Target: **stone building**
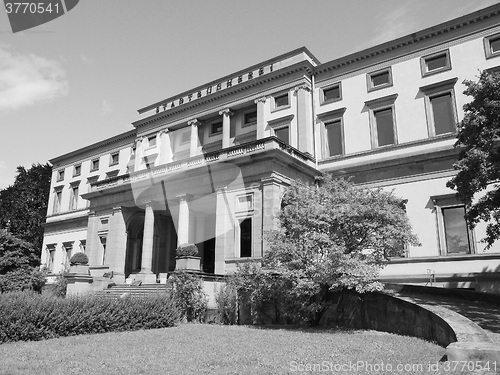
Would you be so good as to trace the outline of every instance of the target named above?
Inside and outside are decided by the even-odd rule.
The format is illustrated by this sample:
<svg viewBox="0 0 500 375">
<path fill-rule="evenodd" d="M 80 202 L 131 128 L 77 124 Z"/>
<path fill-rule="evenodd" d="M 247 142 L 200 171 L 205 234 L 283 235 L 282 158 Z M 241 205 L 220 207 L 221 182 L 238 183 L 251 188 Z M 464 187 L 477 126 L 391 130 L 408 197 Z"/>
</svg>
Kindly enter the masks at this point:
<svg viewBox="0 0 500 375">
<path fill-rule="evenodd" d="M 445 185 L 454 173 L 456 123 L 463 118 L 463 105 L 470 99 L 463 94 L 465 79 L 476 80 L 479 71 L 500 67 L 500 4 L 404 37 L 322 64 L 305 48 L 300 48 L 142 108 L 130 131 L 52 159 L 53 173 L 41 260 L 54 275 L 66 270 L 71 254 L 80 251 L 87 253 L 92 268 L 112 271 L 117 283 L 134 279 L 153 284 L 159 276 L 175 269 L 175 249 L 179 243 L 196 243 L 200 249 L 201 269 L 206 274 L 222 275 L 235 269 L 238 262 L 258 261 L 267 249 L 262 234 L 276 224 L 272 216 L 280 209 L 282 191 L 293 179 L 311 183 L 322 173 L 352 177 L 355 183 L 392 190 L 407 201 L 407 214 L 423 246 L 405 248 L 406 257 L 390 260 L 380 276 L 383 281 L 470 288 L 486 291 L 499 291 L 500 244 L 486 251 L 479 241 L 485 235 L 485 224 L 480 224 L 472 231 L 466 228 L 464 206 Z"/>
</svg>

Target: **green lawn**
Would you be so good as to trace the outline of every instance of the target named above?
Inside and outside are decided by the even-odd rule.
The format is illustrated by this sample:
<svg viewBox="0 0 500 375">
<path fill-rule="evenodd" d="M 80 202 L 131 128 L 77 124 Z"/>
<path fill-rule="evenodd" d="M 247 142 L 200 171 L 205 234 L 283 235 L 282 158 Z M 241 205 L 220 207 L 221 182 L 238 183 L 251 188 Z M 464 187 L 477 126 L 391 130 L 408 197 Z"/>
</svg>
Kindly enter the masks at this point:
<svg viewBox="0 0 500 375">
<path fill-rule="evenodd" d="M 217 374 L 268 374 L 303 373 L 307 368 L 302 366 L 323 365 L 322 370 L 343 366 L 343 370 L 328 373 L 389 373 L 381 371 L 381 367 L 369 369 L 361 366 L 354 371 L 347 367 L 351 361 L 355 366 L 358 361 L 373 365 L 393 365 L 393 374 L 428 373 L 428 362 L 435 364 L 444 354 L 444 349 L 434 344 L 414 338 L 372 331 L 356 331 L 251 327 L 245 326 L 227 326 L 192 324 L 182 324 L 172 328 L 68 337 L 36 342 L 19 342 L 0 345 L 0 374 L 7 374 Z M 422 364 L 423 370 L 396 372 L 397 364 L 403 365 Z M 441 363 L 439 373 L 444 373 Z"/>
</svg>

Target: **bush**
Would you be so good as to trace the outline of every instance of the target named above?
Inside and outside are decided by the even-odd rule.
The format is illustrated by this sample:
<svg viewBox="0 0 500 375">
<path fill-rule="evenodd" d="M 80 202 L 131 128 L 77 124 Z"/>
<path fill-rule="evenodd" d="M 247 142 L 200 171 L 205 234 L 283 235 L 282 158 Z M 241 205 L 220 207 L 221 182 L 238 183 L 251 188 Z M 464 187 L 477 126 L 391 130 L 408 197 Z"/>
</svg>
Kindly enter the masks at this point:
<svg viewBox="0 0 500 375">
<path fill-rule="evenodd" d="M 46 280 L 46 276 L 44 272 L 38 270 L 33 268 L 22 268 L 5 273 L 0 276 L 0 293 L 16 291 L 31 290 L 38 292 L 40 292 Z"/>
<path fill-rule="evenodd" d="M 215 293 L 215 298 L 218 309 L 219 319 L 222 324 L 232 325 L 237 323 L 238 311 L 237 313 L 238 305 L 238 297 L 236 288 L 230 283 L 225 284 L 227 285 L 222 285 L 220 289 Z"/>
<path fill-rule="evenodd" d="M 64 298 L 66 295 L 68 282 L 64 276 L 60 275 L 56 277 L 56 280 L 54 284 L 53 283 L 52 293 L 54 296 Z"/>
<path fill-rule="evenodd" d="M 203 322 L 208 303 L 207 296 L 203 290 L 201 278 L 193 274 L 186 272 L 178 272 L 168 279 L 169 284 L 172 288 L 174 298 L 181 312 L 183 318 L 190 322 L 194 321 Z"/>
<path fill-rule="evenodd" d="M 194 244 L 181 244 L 176 250 L 176 255 L 177 257 L 190 256 L 197 256 L 198 254 L 198 249 L 196 245 Z"/>
<path fill-rule="evenodd" d="M 71 257 L 70 262 L 71 265 L 87 265 L 88 263 L 88 256 L 81 252 L 77 252 Z"/>
<path fill-rule="evenodd" d="M 125 331 L 143 329 L 171 327 L 179 322 L 180 314 L 176 303 L 171 295 L 160 295 L 152 297 L 121 299 L 113 299 L 97 296 L 70 297 L 63 299 L 48 295 L 42 295 L 31 292 L 14 292 L 0 295 L 0 343 L 5 342 L 39 340 L 56 337 L 117 331 Z"/>
</svg>

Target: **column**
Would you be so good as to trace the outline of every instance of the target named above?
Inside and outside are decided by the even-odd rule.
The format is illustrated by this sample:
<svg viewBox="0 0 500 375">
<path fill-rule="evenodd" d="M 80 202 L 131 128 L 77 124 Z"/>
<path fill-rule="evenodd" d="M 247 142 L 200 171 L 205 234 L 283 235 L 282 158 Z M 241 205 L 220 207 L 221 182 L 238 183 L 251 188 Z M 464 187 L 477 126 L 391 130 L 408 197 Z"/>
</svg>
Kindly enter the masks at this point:
<svg viewBox="0 0 500 375">
<path fill-rule="evenodd" d="M 262 97 L 255 100 L 255 102 L 257 105 L 257 140 L 267 137 L 270 134 L 266 134 L 265 129 L 266 126 L 265 121 L 265 107 L 266 97 Z"/>
<path fill-rule="evenodd" d="M 164 164 L 172 162 L 173 160 L 172 150 L 170 137 L 170 133 L 168 129 L 163 129 L 165 130 L 160 131 L 159 135 L 160 137 L 160 164 Z"/>
<path fill-rule="evenodd" d="M 98 258 L 99 243 L 98 230 L 99 219 L 96 215 L 95 211 L 90 211 L 88 219 L 87 235 L 86 242 L 87 246 L 86 251 L 86 255 L 88 256 L 90 265 L 99 265 Z"/>
<path fill-rule="evenodd" d="M 198 135 L 198 126 L 202 124 L 196 119 L 194 119 L 190 121 L 189 120 L 188 124 L 191 128 L 190 145 L 190 157 L 196 156 L 198 153 L 199 138 Z"/>
<path fill-rule="evenodd" d="M 303 85 L 296 88 L 295 89 L 297 97 L 297 116 L 298 138 L 298 145 L 296 146 L 300 151 L 314 155 L 314 138 L 312 118 L 312 111 L 311 90 L 307 85 Z"/>
<path fill-rule="evenodd" d="M 271 230 L 278 229 L 279 225 L 276 217 L 281 207 L 281 185 L 279 180 L 274 177 L 270 177 L 261 179 L 262 187 L 262 209 L 261 213 L 262 217 L 262 232 L 261 236 L 262 240 L 262 251 L 261 255 L 263 256 L 268 249 L 267 241 L 265 240 L 264 235 L 267 231 Z M 257 257 L 259 255 L 255 252 Z"/>
<path fill-rule="evenodd" d="M 215 267 L 214 274 L 225 274 L 225 261 L 226 257 L 231 258 L 235 258 L 234 249 L 234 238 L 233 241 L 233 246 L 231 246 L 231 237 L 234 225 L 231 225 L 232 221 L 231 213 L 228 206 L 227 187 L 216 187 L 216 226 L 215 230 L 216 234 L 215 253 Z"/>
<path fill-rule="evenodd" d="M 124 277 L 127 239 L 126 225 L 122 210 L 122 207 L 118 206 L 113 208 L 113 213 L 109 220 L 109 231 L 106 245 L 107 247 L 106 263 L 110 265 L 110 269 L 116 274 L 114 277 L 116 283 L 124 283 L 125 281 Z"/>
<path fill-rule="evenodd" d="M 134 171 L 138 171 L 140 167 L 141 162 L 144 155 L 143 154 L 143 149 L 142 144 L 143 138 L 141 137 L 136 140 L 135 156 L 135 160 Z"/>
<path fill-rule="evenodd" d="M 143 238 L 142 255 L 141 269 L 139 278 L 145 283 L 156 283 L 156 276 L 152 272 L 153 242 L 154 244 L 154 213 L 152 205 L 152 202 L 146 202 L 145 211 Z"/>
<path fill-rule="evenodd" d="M 191 197 L 187 194 L 183 194 L 176 197 L 179 199 L 179 212 L 177 229 L 178 245 L 189 243 L 189 223 L 190 221 L 188 199 Z"/>
<path fill-rule="evenodd" d="M 223 136 L 222 143 L 222 149 L 226 148 L 230 146 L 230 118 L 233 113 L 228 109 L 221 110 L 218 114 L 223 116 L 223 123 L 222 138 Z"/>
</svg>

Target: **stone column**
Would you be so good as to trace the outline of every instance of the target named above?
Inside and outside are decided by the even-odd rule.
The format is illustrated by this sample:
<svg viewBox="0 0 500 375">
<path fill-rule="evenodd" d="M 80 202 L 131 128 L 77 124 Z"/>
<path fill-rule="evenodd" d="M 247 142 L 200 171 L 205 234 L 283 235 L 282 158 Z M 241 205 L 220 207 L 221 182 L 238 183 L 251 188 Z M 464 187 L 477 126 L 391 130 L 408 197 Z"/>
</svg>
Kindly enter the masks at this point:
<svg viewBox="0 0 500 375">
<path fill-rule="evenodd" d="M 118 206 L 113 208 L 113 213 L 109 220 L 109 231 L 106 246 L 107 246 L 106 251 L 107 252 L 106 259 L 106 264 L 110 264 L 110 270 L 117 274 L 114 277 L 116 283 L 124 283 L 125 281 L 124 277 L 127 239 L 126 225 L 122 210 L 122 207 Z"/>
<path fill-rule="evenodd" d="M 191 128 L 190 147 L 190 157 L 196 156 L 198 153 L 199 140 L 198 133 L 198 126 L 202 124 L 196 119 L 194 119 L 190 121 L 189 120 L 188 124 Z"/>
<path fill-rule="evenodd" d="M 219 112 L 220 113 L 218 114 L 223 116 L 223 123 L 222 138 L 223 136 L 222 143 L 222 149 L 226 148 L 230 146 L 230 118 L 233 114 L 229 109 L 225 109 Z"/>
<path fill-rule="evenodd" d="M 314 140 L 311 100 L 311 90 L 306 84 L 295 88 L 297 99 L 297 116 L 298 138 L 298 145 L 291 145 L 297 147 L 300 151 L 314 155 Z"/>
<path fill-rule="evenodd" d="M 86 242 L 87 246 L 86 251 L 86 255 L 88 256 L 90 265 L 98 265 L 99 238 L 98 233 L 99 218 L 96 215 L 95 211 L 90 211 L 88 219 L 87 234 Z"/>
<path fill-rule="evenodd" d="M 183 194 L 176 197 L 179 199 L 179 212 L 177 229 L 178 245 L 184 244 L 189 242 L 189 233 L 190 221 L 189 208 L 188 201 L 190 197 L 188 194 Z"/>
<path fill-rule="evenodd" d="M 135 159 L 134 171 L 138 171 L 140 167 L 140 165 L 144 155 L 142 146 L 143 138 L 141 137 L 136 140 Z"/>
<path fill-rule="evenodd" d="M 169 130 L 166 129 L 159 132 L 160 140 L 160 164 L 164 164 L 172 162 L 173 160 L 172 150 L 170 138 L 170 134 Z"/>
<path fill-rule="evenodd" d="M 144 227 L 143 235 L 142 258 L 140 275 L 138 278 L 142 280 L 145 283 L 156 283 L 156 276 L 152 272 L 153 247 L 154 241 L 154 213 L 152 205 L 152 202 L 146 202 L 145 210 Z"/>
<path fill-rule="evenodd" d="M 265 107 L 266 97 L 262 97 L 257 99 L 256 98 L 255 102 L 257 105 L 257 140 L 267 137 L 270 134 L 266 134 L 265 129 L 266 126 L 265 121 Z"/>
<path fill-rule="evenodd" d="M 231 238 L 234 230 L 234 225 L 227 196 L 227 187 L 217 187 L 216 190 L 217 197 L 216 198 L 216 228 L 215 258 L 215 274 L 225 274 L 225 258 L 235 258 L 234 249 L 234 238 Z"/>
<path fill-rule="evenodd" d="M 262 253 L 258 254 L 256 251 L 256 256 L 263 256 L 267 250 L 268 246 L 263 234 L 270 230 L 277 229 L 278 227 L 278 223 L 276 217 L 281 207 L 281 185 L 279 180 L 274 177 L 270 177 L 261 179 L 262 187 L 262 209 L 261 213 L 262 217 L 262 231 L 261 235 L 262 241 Z"/>
</svg>

